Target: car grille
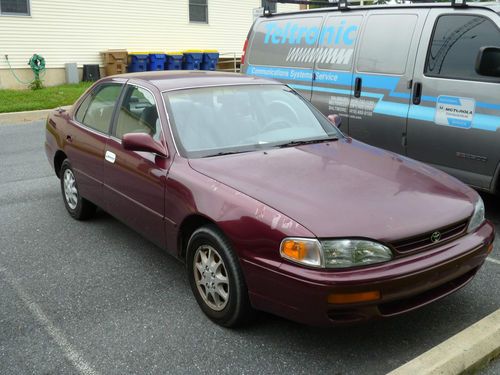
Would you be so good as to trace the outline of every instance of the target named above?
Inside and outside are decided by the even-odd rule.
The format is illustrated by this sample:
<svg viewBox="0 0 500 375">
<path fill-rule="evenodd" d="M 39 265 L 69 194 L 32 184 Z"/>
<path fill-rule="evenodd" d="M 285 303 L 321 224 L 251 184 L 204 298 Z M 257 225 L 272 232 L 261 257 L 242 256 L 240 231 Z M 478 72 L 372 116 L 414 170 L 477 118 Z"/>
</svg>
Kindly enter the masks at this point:
<svg viewBox="0 0 500 375">
<path fill-rule="evenodd" d="M 391 245 L 398 253 L 406 253 L 406 252 L 423 250 L 437 246 L 454 239 L 464 234 L 467 226 L 468 220 L 466 220 L 444 227 L 416 236 L 393 242 Z M 439 232 L 441 235 L 440 240 L 436 242 L 431 241 L 431 237 L 434 232 Z"/>
</svg>

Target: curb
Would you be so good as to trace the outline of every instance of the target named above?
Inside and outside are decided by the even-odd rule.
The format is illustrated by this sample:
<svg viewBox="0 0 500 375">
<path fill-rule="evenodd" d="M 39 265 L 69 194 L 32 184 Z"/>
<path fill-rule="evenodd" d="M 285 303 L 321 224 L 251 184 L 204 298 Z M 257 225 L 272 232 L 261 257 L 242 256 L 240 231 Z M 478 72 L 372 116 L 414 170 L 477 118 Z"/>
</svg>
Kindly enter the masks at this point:
<svg viewBox="0 0 500 375">
<path fill-rule="evenodd" d="M 387 374 L 390 375 L 417 374 L 422 375 L 426 374 L 441 375 L 468 373 L 479 369 L 500 354 L 500 308 L 496 311 L 447 340 L 400 367 Z"/>
<path fill-rule="evenodd" d="M 47 109 L 43 110 L 27 111 L 20 112 L 0 113 L 0 125 L 5 125 L 22 124 L 46 119 L 49 113 L 50 113 L 55 109 Z M 61 108 L 68 110 L 72 106 L 62 106 Z"/>
</svg>

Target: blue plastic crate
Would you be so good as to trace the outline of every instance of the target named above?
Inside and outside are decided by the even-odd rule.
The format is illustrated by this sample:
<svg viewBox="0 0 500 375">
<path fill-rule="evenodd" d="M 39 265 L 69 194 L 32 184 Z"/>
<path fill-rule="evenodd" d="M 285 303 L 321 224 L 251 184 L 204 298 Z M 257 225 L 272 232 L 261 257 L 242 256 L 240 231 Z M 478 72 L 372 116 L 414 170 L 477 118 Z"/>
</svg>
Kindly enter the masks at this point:
<svg viewBox="0 0 500 375">
<path fill-rule="evenodd" d="M 167 58 L 166 54 L 162 53 L 150 53 L 149 56 L 148 70 L 151 71 L 160 71 L 165 69 L 165 66 Z"/>
<path fill-rule="evenodd" d="M 167 58 L 165 68 L 168 70 L 181 70 L 182 68 L 183 57 L 184 57 L 182 53 L 167 53 L 166 56 Z"/>
<path fill-rule="evenodd" d="M 216 51 L 204 51 L 202 59 L 201 68 L 203 70 L 216 70 L 217 63 L 219 58 L 219 53 Z"/>
<path fill-rule="evenodd" d="M 182 69 L 185 70 L 198 70 L 200 69 L 203 56 L 203 51 L 191 50 L 190 51 L 186 51 L 183 53 L 184 57 L 182 65 Z"/>
<path fill-rule="evenodd" d="M 141 72 L 146 71 L 148 70 L 149 56 L 148 54 L 142 53 L 129 53 L 129 62 L 128 71 L 131 72 Z"/>
</svg>

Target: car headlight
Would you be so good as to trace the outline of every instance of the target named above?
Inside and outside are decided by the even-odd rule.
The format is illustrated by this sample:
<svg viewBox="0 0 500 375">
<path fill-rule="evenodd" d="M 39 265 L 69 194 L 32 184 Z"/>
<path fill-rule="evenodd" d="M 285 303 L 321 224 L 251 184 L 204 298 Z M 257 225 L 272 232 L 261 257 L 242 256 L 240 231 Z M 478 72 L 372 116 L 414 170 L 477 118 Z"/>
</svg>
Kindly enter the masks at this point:
<svg viewBox="0 0 500 375">
<path fill-rule="evenodd" d="M 475 203 L 474 212 L 469 223 L 468 227 L 467 232 L 471 232 L 478 228 L 485 220 L 485 209 L 483 200 L 479 197 L 477 202 Z"/>
<path fill-rule="evenodd" d="M 345 268 L 385 262 L 392 259 L 392 253 L 390 249 L 382 244 L 370 241 L 364 240 L 344 239 L 340 240 L 324 240 L 296 238 L 287 238 L 282 241 L 280 251 L 282 257 L 308 266 L 328 268 Z"/>
<path fill-rule="evenodd" d="M 389 248 L 381 244 L 375 242 L 363 240 L 329 240 L 321 241 L 325 262 L 325 268 L 343 268 L 385 262 L 392 259 L 392 253 Z"/>
</svg>

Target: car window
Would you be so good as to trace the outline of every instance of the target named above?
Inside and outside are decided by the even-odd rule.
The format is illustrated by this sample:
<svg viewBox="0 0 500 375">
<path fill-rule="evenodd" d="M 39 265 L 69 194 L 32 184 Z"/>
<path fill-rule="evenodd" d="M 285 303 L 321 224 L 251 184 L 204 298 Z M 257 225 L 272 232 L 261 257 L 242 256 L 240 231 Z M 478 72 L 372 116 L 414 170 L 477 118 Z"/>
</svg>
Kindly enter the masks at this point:
<svg viewBox="0 0 500 375">
<path fill-rule="evenodd" d="M 372 15 L 369 17 L 363 33 L 357 65 L 357 70 L 361 72 L 369 72 L 400 75 L 405 73 L 410 45 L 418 18 L 416 15 L 391 14 L 389 15 Z"/>
<path fill-rule="evenodd" d="M 95 130 L 105 133 L 109 133 L 110 124 L 115 105 L 121 92 L 122 86 L 121 84 L 106 84 L 101 86 L 91 93 L 84 101 L 77 112 L 76 119 L 85 125 Z"/>
<path fill-rule="evenodd" d="M 201 157 L 215 154 L 219 152 L 242 152 L 273 147 L 291 141 L 321 139 L 339 135 L 338 131 L 309 103 L 288 87 L 280 85 L 244 85 L 189 89 L 164 93 L 176 142 L 180 150 L 189 157 Z"/>
<path fill-rule="evenodd" d="M 427 76 L 472 80 L 485 80 L 486 78 L 476 73 L 475 68 L 475 64 L 478 53 L 481 47 L 486 46 L 493 46 L 500 47 L 500 31 L 491 20 L 481 16 L 463 15 L 445 15 L 438 18 L 428 53 L 425 71 Z"/>
<path fill-rule="evenodd" d="M 151 135 L 156 141 L 160 140 L 161 128 L 156 105 L 153 95 L 146 89 L 134 86 L 128 86 L 121 105 L 116 126 L 115 136 L 120 139 L 127 133 L 145 133 Z"/>
</svg>

